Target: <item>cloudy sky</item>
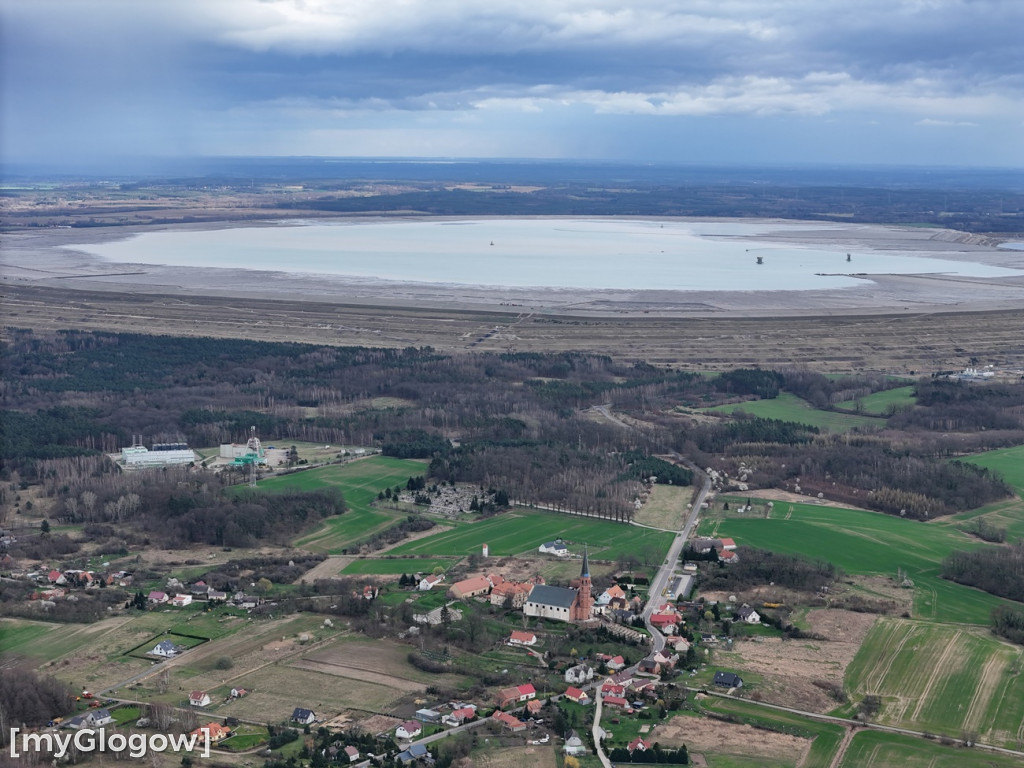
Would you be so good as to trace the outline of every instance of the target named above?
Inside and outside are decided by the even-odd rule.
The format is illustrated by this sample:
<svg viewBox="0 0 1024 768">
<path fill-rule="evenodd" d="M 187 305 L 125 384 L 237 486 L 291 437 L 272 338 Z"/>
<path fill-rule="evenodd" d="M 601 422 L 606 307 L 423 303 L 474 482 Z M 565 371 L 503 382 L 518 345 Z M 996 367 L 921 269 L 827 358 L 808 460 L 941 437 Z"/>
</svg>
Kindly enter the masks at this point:
<svg viewBox="0 0 1024 768">
<path fill-rule="evenodd" d="M 4 162 L 100 162 L 133 156 L 250 155 L 584 158 L 673 163 L 818 163 L 1024 167 L 1024 0 L 0 0 L 0 153 Z"/>
</svg>

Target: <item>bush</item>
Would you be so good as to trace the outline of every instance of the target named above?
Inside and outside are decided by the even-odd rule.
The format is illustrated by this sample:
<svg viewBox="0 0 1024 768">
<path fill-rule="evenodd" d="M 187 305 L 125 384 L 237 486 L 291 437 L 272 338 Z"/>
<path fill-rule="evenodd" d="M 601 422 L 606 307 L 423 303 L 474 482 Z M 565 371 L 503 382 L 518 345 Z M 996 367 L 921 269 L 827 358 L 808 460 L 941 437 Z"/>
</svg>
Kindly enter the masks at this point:
<svg viewBox="0 0 1024 768">
<path fill-rule="evenodd" d="M 217 659 L 215 666 L 216 669 L 221 670 L 227 670 L 232 669 L 234 665 L 233 661 L 230 657 L 226 656 L 222 656 Z"/>
</svg>

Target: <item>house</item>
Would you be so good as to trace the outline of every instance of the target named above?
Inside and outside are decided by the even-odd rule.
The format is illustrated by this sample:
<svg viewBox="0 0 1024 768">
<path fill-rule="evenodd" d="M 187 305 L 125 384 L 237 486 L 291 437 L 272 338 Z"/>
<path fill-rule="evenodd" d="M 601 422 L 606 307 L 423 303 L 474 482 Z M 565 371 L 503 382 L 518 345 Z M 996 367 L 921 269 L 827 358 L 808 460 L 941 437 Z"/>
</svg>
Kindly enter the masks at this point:
<svg viewBox="0 0 1024 768">
<path fill-rule="evenodd" d="M 622 669 L 626 666 L 624 658 L 620 655 L 616 656 L 606 660 L 606 666 L 609 670 L 618 671 Z"/>
<path fill-rule="evenodd" d="M 479 576 L 460 581 L 452 584 L 448 591 L 448 596 L 457 599 L 466 599 L 489 592 L 492 586 L 490 580 L 485 576 Z"/>
<path fill-rule="evenodd" d="M 707 554 L 713 549 L 722 550 L 722 543 L 720 539 L 706 538 L 694 538 L 689 543 L 690 548 L 695 552 L 702 554 Z"/>
<path fill-rule="evenodd" d="M 751 625 L 760 623 L 760 615 L 752 608 L 748 604 L 744 604 L 736 612 L 737 619 Z"/>
<path fill-rule="evenodd" d="M 242 698 L 248 694 L 247 689 L 241 688 L 232 688 L 229 695 L 233 699 Z"/>
<path fill-rule="evenodd" d="M 492 719 L 500 723 L 513 732 L 520 732 L 526 729 L 526 723 L 511 715 L 505 712 L 498 710 L 492 715 Z"/>
<path fill-rule="evenodd" d="M 210 589 L 207 594 L 207 599 L 209 602 L 218 601 L 222 602 L 227 600 L 228 596 L 226 592 Z"/>
<path fill-rule="evenodd" d="M 575 730 L 570 730 L 565 737 L 565 743 L 563 746 L 563 752 L 567 755 L 582 755 L 587 753 L 587 749 L 583 742 Z"/>
<path fill-rule="evenodd" d="M 534 632 L 520 631 L 513 631 L 507 643 L 510 645 L 535 646 L 537 642 L 537 637 Z"/>
<path fill-rule="evenodd" d="M 536 690 L 532 684 L 526 684 L 518 686 L 502 689 L 498 695 L 498 707 L 502 709 L 510 705 L 525 702 L 536 697 Z"/>
<path fill-rule="evenodd" d="M 198 727 L 189 734 L 200 738 L 204 738 L 204 732 L 208 732 L 211 743 L 216 743 L 228 737 L 231 733 L 230 729 L 216 722 L 211 722 L 206 725 Z"/>
<path fill-rule="evenodd" d="M 650 621 L 651 625 L 657 627 L 662 631 L 673 635 L 679 619 L 678 614 L 672 613 L 655 613 L 650 616 Z"/>
<path fill-rule="evenodd" d="M 149 593 L 146 600 L 150 603 L 158 605 L 167 603 L 170 598 L 165 592 L 153 590 Z"/>
<path fill-rule="evenodd" d="M 176 645 L 169 640 L 164 640 L 157 644 L 149 654 L 166 658 L 171 658 L 180 654 L 185 650 L 182 646 Z"/>
<path fill-rule="evenodd" d="M 292 721 L 300 724 L 307 725 L 314 723 L 316 719 L 315 713 L 311 710 L 300 708 L 295 708 L 291 718 Z"/>
<path fill-rule="evenodd" d="M 543 543 L 538 549 L 539 553 L 552 554 L 561 557 L 566 557 L 569 553 L 565 543 L 559 539 L 554 541 Z"/>
<path fill-rule="evenodd" d="M 189 702 L 191 706 L 198 707 L 203 707 L 208 705 L 212 702 L 207 692 L 203 691 L 191 691 L 189 698 Z"/>
<path fill-rule="evenodd" d="M 438 575 L 428 575 L 421 579 L 418 585 L 418 591 L 429 591 L 436 585 L 440 583 L 445 579 L 442 573 Z"/>
<path fill-rule="evenodd" d="M 203 596 L 207 595 L 211 588 L 205 582 L 201 580 L 190 586 L 189 591 L 196 596 Z"/>
<path fill-rule="evenodd" d="M 627 669 L 624 669 L 612 675 L 609 679 L 614 685 L 628 686 L 634 681 L 634 674 Z"/>
<path fill-rule="evenodd" d="M 398 754 L 395 758 L 404 765 L 420 760 L 428 760 L 430 757 L 429 751 L 425 745 L 411 745 L 408 749 Z"/>
<path fill-rule="evenodd" d="M 566 670 L 564 677 L 565 682 L 575 684 L 581 684 L 591 680 L 594 676 L 594 669 L 585 663 L 581 663 Z"/>
<path fill-rule="evenodd" d="M 625 686 L 616 684 L 609 681 L 603 684 L 601 688 L 602 695 L 622 696 L 625 692 Z"/>
<path fill-rule="evenodd" d="M 443 724 L 453 727 L 460 726 L 466 722 L 473 720 L 476 716 L 475 708 L 471 707 L 461 707 L 455 709 L 448 715 L 441 719 Z"/>
<path fill-rule="evenodd" d="M 54 584 L 58 583 L 65 583 L 66 581 L 60 571 L 55 569 L 48 572 L 47 578 L 49 582 Z"/>
<path fill-rule="evenodd" d="M 540 713 L 544 705 L 542 701 L 535 699 L 526 702 L 526 711 L 528 715 L 535 716 Z"/>
<path fill-rule="evenodd" d="M 189 605 L 192 603 L 193 599 L 192 595 L 188 594 L 177 594 L 170 600 L 173 607 L 184 607 Z"/>
<path fill-rule="evenodd" d="M 642 659 L 638 666 L 638 672 L 651 675 L 660 675 L 662 670 L 661 664 L 653 659 L 649 658 Z"/>
<path fill-rule="evenodd" d="M 108 710 L 104 708 L 100 708 L 89 712 L 85 715 L 85 720 L 90 726 L 97 727 L 103 726 L 115 722 L 115 720 Z"/>
<path fill-rule="evenodd" d="M 73 730 L 77 730 L 82 728 L 89 724 L 86 715 L 79 715 L 81 716 L 76 716 L 64 721 L 63 726 Z"/>
<path fill-rule="evenodd" d="M 623 709 L 630 709 L 629 701 L 625 698 L 620 696 L 604 696 L 602 700 L 605 706 L 611 706 Z"/>
<path fill-rule="evenodd" d="M 651 657 L 654 661 L 659 663 L 664 668 L 674 668 L 679 660 L 678 654 L 668 655 L 660 651 L 653 654 Z"/>
<path fill-rule="evenodd" d="M 416 711 L 414 717 L 419 721 L 425 723 L 439 723 L 441 720 L 441 713 L 431 709 L 424 708 Z"/>
<path fill-rule="evenodd" d="M 720 541 L 722 549 L 730 551 L 734 550 L 738 547 L 735 542 L 732 538 L 721 538 Z"/>
<path fill-rule="evenodd" d="M 722 549 L 719 553 L 719 562 L 729 565 L 739 562 L 739 555 L 734 551 Z"/>
<path fill-rule="evenodd" d="M 349 762 L 354 762 L 359 759 L 360 754 L 357 748 L 353 746 L 346 746 L 343 751 L 348 758 Z"/>
<path fill-rule="evenodd" d="M 617 585 L 613 585 L 613 586 L 604 591 L 595 601 L 598 606 L 606 606 L 610 604 L 613 599 L 625 599 L 626 595 L 622 588 Z"/>
<path fill-rule="evenodd" d="M 649 750 L 651 745 L 639 736 L 629 743 L 626 748 L 631 755 L 636 751 L 645 752 Z"/>
<path fill-rule="evenodd" d="M 418 736 L 422 733 L 422 727 L 421 723 L 415 720 L 410 720 L 402 723 L 396 728 L 395 735 L 397 739 L 408 740 L 412 739 Z"/>
<path fill-rule="evenodd" d="M 741 678 L 734 673 L 722 671 L 716 671 L 713 681 L 714 685 L 729 688 L 738 688 L 743 686 L 743 682 Z"/>
<path fill-rule="evenodd" d="M 590 698 L 586 692 L 578 688 L 570 686 L 565 692 L 566 699 L 581 704 L 589 704 Z"/>
</svg>

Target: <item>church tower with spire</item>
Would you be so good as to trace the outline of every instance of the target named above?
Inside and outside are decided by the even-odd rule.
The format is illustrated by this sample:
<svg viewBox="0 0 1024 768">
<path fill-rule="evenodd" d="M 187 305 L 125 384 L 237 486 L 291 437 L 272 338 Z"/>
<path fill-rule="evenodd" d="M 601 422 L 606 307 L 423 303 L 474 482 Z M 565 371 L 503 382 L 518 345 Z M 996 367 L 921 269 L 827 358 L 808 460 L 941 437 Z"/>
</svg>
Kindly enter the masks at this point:
<svg viewBox="0 0 1024 768">
<path fill-rule="evenodd" d="M 585 545 L 577 596 L 572 606 L 571 613 L 571 619 L 574 621 L 585 621 L 591 618 L 593 603 L 591 592 L 591 579 L 589 571 L 589 566 L 588 553 Z"/>
</svg>

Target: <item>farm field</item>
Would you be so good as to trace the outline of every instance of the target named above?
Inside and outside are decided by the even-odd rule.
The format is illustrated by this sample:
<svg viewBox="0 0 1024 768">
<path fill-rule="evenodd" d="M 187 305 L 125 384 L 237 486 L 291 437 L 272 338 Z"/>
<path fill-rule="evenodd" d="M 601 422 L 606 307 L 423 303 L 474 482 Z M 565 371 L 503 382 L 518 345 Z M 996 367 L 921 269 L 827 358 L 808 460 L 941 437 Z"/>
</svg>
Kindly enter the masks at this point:
<svg viewBox="0 0 1024 768">
<path fill-rule="evenodd" d="M 339 572 L 343 575 L 394 575 L 420 573 L 430 573 L 435 568 L 439 567 L 446 570 L 456 563 L 457 559 L 431 558 L 369 558 L 353 561 Z"/>
<path fill-rule="evenodd" d="M 972 549 L 987 545 L 949 525 L 913 521 L 878 513 L 804 503 L 777 502 L 769 518 L 759 515 L 743 517 L 717 511 L 700 522 L 699 530 L 702 535 L 733 537 L 739 544 L 829 561 L 849 574 L 878 574 L 895 578 L 898 567 L 914 582 L 914 616 L 939 621 L 988 625 L 990 611 L 998 605 L 1009 602 L 975 589 L 944 580 L 939 577 L 941 561 L 954 549 Z"/>
<path fill-rule="evenodd" d="M 885 420 L 881 418 L 829 411 L 819 410 L 806 401 L 790 393 L 782 392 L 776 398 L 743 402 L 701 409 L 704 412 L 732 413 L 736 411 L 742 411 L 761 418 L 781 420 L 805 424 L 830 432 L 844 432 L 856 428 L 881 428 L 885 426 Z"/>
<path fill-rule="evenodd" d="M 337 678 L 338 685 L 346 685 L 348 680 L 364 681 L 386 685 L 401 691 L 412 692 L 425 690 L 428 685 L 458 687 L 466 683 L 466 678 L 456 674 L 434 674 L 417 669 L 407 662 L 410 646 L 387 640 L 370 640 L 354 636 L 346 636 L 304 655 L 300 659 L 290 662 L 290 666 L 313 670 Z"/>
<path fill-rule="evenodd" d="M 702 755 L 710 768 L 730 768 L 755 764 L 760 768 L 797 768 L 801 760 L 810 750 L 812 743 L 808 738 L 759 730 L 748 724 L 724 722 L 703 717 L 677 715 L 667 722 L 660 724 L 645 738 L 656 740 L 664 746 L 676 748 L 685 743 L 692 758 L 696 754 Z"/>
<path fill-rule="evenodd" d="M 1013 447 L 995 450 L 973 455 L 961 460 L 987 468 L 997 473 L 1016 490 L 1019 495 L 1024 496 L 1024 446 Z"/>
<path fill-rule="evenodd" d="M 838 768 L 890 768 L 895 765 L 904 768 L 1019 768 L 1024 762 L 1024 758 L 1001 754 L 979 749 L 965 749 L 903 735 L 869 730 L 857 731 L 849 744 Z"/>
<path fill-rule="evenodd" d="M 1024 499 L 1017 497 L 1013 499 L 995 502 L 984 507 L 955 515 L 934 524 L 937 525 L 945 524 L 960 526 L 971 521 L 982 518 L 992 525 L 997 527 L 1006 529 L 1008 542 L 1018 538 L 1024 538 Z"/>
<path fill-rule="evenodd" d="M 511 511 L 472 524 L 468 524 L 395 547 L 389 552 L 396 555 L 441 556 L 461 556 L 479 552 L 483 543 L 488 543 L 491 556 L 507 556 L 533 552 L 543 543 L 560 537 L 566 541 L 572 554 L 580 554 L 584 544 L 588 545 L 591 557 L 612 561 L 630 555 L 654 563 L 663 560 L 672 539 L 672 534 L 598 519 L 516 507 Z"/>
<path fill-rule="evenodd" d="M 912 406 L 916 402 L 913 386 L 904 386 L 871 394 L 853 401 L 840 402 L 835 404 L 835 408 L 846 411 L 856 411 L 859 406 L 861 414 L 876 416 L 887 416 L 892 410 Z"/>
<path fill-rule="evenodd" d="M 640 510 L 635 513 L 633 520 L 637 523 L 667 530 L 678 530 L 682 525 L 685 512 L 693 494 L 693 488 L 655 484 L 647 501 Z"/>
<path fill-rule="evenodd" d="M 15 656 L 22 656 L 38 663 L 60 660 L 64 656 L 96 642 L 106 634 L 130 621 L 130 618 L 121 617 L 89 624 L 55 624 L 24 619 L 4 618 L 0 619 L 0 636 L 3 640 L 0 652 L 4 657 Z"/>
<path fill-rule="evenodd" d="M 974 732 L 980 742 L 1013 748 L 1024 738 L 1024 650 L 999 641 L 983 630 L 884 617 L 877 621 L 847 671 L 846 688 L 853 696 L 876 695 L 883 699 L 877 722 L 959 738 L 965 732 Z"/>
<path fill-rule="evenodd" d="M 705 708 L 717 712 L 733 715 L 743 722 L 756 727 L 763 726 L 770 730 L 814 740 L 799 764 L 800 768 L 829 768 L 843 738 L 844 729 L 841 725 L 819 721 L 791 713 L 771 709 L 741 700 L 715 696 L 705 699 L 702 703 Z"/>
<path fill-rule="evenodd" d="M 425 463 L 418 460 L 406 460 L 380 456 L 375 456 L 339 465 L 332 465 L 280 477 L 270 478 L 261 482 L 258 487 L 266 491 L 309 490 L 337 488 L 343 492 L 348 509 L 344 515 L 327 520 L 318 530 L 300 537 L 294 542 L 295 546 L 315 552 L 337 554 L 356 543 L 388 527 L 404 515 L 399 512 L 371 507 L 381 489 L 399 484 L 404 485 L 408 477 L 423 474 L 426 468 Z"/>
</svg>

